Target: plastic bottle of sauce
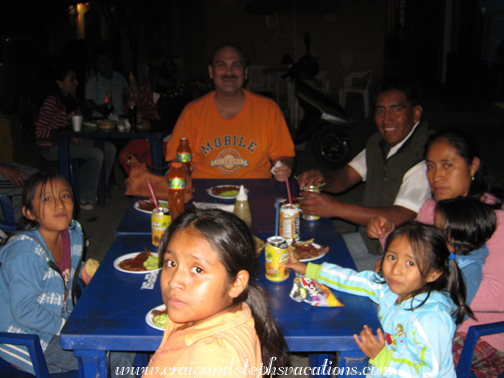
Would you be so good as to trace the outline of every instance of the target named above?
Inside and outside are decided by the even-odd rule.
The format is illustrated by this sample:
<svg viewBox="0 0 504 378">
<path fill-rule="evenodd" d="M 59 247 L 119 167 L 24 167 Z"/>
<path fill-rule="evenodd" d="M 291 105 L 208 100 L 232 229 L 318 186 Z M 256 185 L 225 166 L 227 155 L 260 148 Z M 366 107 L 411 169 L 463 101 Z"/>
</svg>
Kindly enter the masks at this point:
<svg viewBox="0 0 504 378">
<path fill-rule="evenodd" d="M 181 162 L 176 161 L 172 163 L 167 175 L 168 193 L 168 206 L 171 217 L 172 223 L 184 210 L 184 193 L 186 185 L 186 178 L 184 170 Z"/>
<path fill-rule="evenodd" d="M 236 198 L 234 210 L 234 214 L 244 221 L 249 228 L 252 224 L 252 219 L 249 205 L 248 201 L 248 197 L 246 193 L 243 185 L 241 185 L 238 194 Z"/>
<path fill-rule="evenodd" d="M 177 161 L 179 161 L 183 163 L 189 168 L 190 168 L 192 157 L 192 151 L 189 145 L 189 142 L 187 138 L 181 138 L 180 143 L 177 149 L 176 153 L 176 157 Z"/>
</svg>

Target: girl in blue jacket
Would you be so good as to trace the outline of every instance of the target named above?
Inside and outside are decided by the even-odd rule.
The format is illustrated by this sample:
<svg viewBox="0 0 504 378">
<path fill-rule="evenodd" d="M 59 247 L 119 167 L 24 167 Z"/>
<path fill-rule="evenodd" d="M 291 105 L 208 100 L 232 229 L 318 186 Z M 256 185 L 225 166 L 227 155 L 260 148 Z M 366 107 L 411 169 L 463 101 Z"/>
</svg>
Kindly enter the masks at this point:
<svg viewBox="0 0 504 378">
<path fill-rule="evenodd" d="M 393 376 L 410 377 L 456 377 L 454 369 L 452 353 L 452 341 L 457 324 L 461 323 L 466 315 L 473 316 L 472 312 L 465 302 L 466 291 L 461 273 L 454 259 L 455 255 L 448 250 L 447 241 L 442 231 L 433 226 L 411 221 L 402 224 L 393 231 L 387 239 L 384 257 L 381 264 L 382 277 L 373 271 L 358 272 L 334 264 L 324 263 L 320 265 L 310 263 L 306 265 L 298 261 L 291 250 L 290 260 L 286 267 L 337 290 L 361 296 L 366 296 L 379 305 L 378 315 L 383 329 L 376 330 L 377 338 L 365 324 L 360 336 L 354 334 L 354 339 L 364 354 L 370 358 L 369 362 L 371 366 L 367 375 L 389 377 Z"/>
<path fill-rule="evenodd" d="M 12 235 L 0 250 L 0 328 L 2 332 L 38 334 L 51 373 L 51 358 L 53 353 L 48 354 L 48 345 L 51 352 L 59 348 L 62 353 L 70 354 L 75 359 L 72 352 L 64 352 L 59 345 L 59 339 L 51 342 L 54 335 L 58 335 L 74 306 L 72 298 L 78 278 L 83 248 L 83 234 L 80 224 L 72 219 L 74 205 L 71 187 L 64 178 L 53 173 L 40 172 L 29 178 L 25 184 L 23 196 L 23 218 L 21 222 L 22 230 Z M 15 347 L 0 343 L 0 356 L 23 370 L 33 373 L 33 367 L 24 347 Z M 56 352 L 54 363 L 61 365 L 61 356 Z"/>
<path fill-rule="evenodd" d="M 59 174 L 41 171 L 28 179 L 24 186 L 21 231 L 14 233 L 0 249 L 0 331 L 13 333 L 38 334 L 48 367 L 49 373 L 59 373 L 78 369 L 78 362 L 72 351 L 66 351 L 61 348 L 59 334 L 66 320 L 74 308 L 75 302 L 73 297 L 79 277 L 83 251 L 83 233 L 80 224 L 72 219 L 74 206 L 73 194 L 70 184 Z M 0 357 L 23 370 L 35 373 L 26 348 L 4 344 L 0 344 Z M 131 366 L 135 355 L 131 353 L 110 353 L 110 364 L 114 373 L 116 366 Z"/>
</svg>

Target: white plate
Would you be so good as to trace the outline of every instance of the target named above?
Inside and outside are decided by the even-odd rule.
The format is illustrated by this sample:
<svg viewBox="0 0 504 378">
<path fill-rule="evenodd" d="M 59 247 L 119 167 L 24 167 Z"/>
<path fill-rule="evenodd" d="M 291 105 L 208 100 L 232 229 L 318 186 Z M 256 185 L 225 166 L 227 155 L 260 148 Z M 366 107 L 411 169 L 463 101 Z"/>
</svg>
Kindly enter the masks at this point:
<svg viewBox="0 0 504 378">
<path fill-rule="evenodd" d="M 122 272 L 134 274 L 145 274 L 151 272 L 160 270 L 161 268 L 151 270 L 141 271 L 133 271 L 125 270 L 119 267 L 119 264 L 124 260 L 136 257 L 139 253 L 143 253 L 141 252 L 134 252 L 132 253 L 126 254 L 115 259 L 114 263 L 113 264 L 116 269 Z M 151 252 L 152 256 L 156 256 L 159 254 Z"/>
<path fill-rule="evenodd" d="M 95 122 L 83 122 L 83 125 L 89 127 L 97 127 L 97 123 Z"/>
<path fill-rule="evenodd" d="M 138 202 L 138 201 L 134 204 L 134 208 L 139 211 L 142 212 L 149 214 L 153 213 L 152 212 L 152 211 L 145 210 L 140 208 Z M 158 200 L 159 205 L 160 204 L 163 203 L 167 204 L 169 202 L 166 200 Z"/>
<path fill-rule="evenodd" d="M 240 187 L 239 185 L 217 185 L 219 186 L 212 187 L 207 189 L 207 193 L 212 197 L 222 199 L 236 199 L 237 196 L 229 196 L 231 197 L 220 196 L 213 194 L 212 191 L 213 188 L 228 187 L 235 187 L 237 191 L 238 189 L 239 191 Z M 249 190 L 245 188 L 245 191 L 248 195 L 249 191 Z"/>
<path fill-rule="evenodd" d="M 162 304 L 150 310 L 146 315 L 145 320 L 148 325 L 158 330 L 164 331 L 165 329 L 158 326 L 154 323 L 153 318 L 152 311 L 157 310 L 163 310 L 166 308 L 165 304 Z"/>
<path fill-rule="evenodd" d="M 302 262 L 308 262 L 312 261 L 317 260 L 323 257 L 327 253 L 324 253 L 319 256 L 307 259 L 302 259 L 298 261 Z M 319 249 L 322 247 L 319 244 L 313 243 L 312 244 L 315 248 Z"/>
</svg>

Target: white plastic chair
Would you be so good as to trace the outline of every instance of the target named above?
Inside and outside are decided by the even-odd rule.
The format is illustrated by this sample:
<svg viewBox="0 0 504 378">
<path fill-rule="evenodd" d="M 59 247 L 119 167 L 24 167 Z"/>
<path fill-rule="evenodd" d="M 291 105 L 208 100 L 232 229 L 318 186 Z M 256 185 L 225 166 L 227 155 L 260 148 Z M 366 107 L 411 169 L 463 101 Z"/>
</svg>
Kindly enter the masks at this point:
<svg viewBox="0 0 504 378">
<path fill-rule="evenodd" d="M 346 94 L 351 92 L 363 94 L 364 110 L 365 118 L 368 118 L 369 114 L 369 89 L 371 82 L 373 74 L 373 69 L 363 72 L 351 73 L 345 76 L 344 85 L 343 89 L 339 89 L 339 102 L 342 107 L 345 107 L 346 99 Z"/>
<path fill-rule="evenodd" d="M 250 65 L 248 68 L 248 89 L 252 92 L 258 93 L 262 93 L 266 92 L 271 93 L 272 98 L 275 91 L 275 87 L 270 78 L 269 75 L 265 74 L 264 72 L 268 67 L 264 65 Z"/>
</svg>

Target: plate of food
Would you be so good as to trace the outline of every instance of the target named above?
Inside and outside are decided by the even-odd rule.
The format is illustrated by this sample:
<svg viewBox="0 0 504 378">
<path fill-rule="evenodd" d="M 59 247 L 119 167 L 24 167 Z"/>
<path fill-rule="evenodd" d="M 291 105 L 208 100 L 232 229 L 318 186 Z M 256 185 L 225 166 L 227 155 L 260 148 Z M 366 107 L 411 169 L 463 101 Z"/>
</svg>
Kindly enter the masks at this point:
<svg viewBox="0 0 504 378">
<path fill-rule="evenodd" d="M 207 188 L 207 192 L 211 197 L 223 199 L 236 199 L 238 193 L 240 188 L 240 186 L 236 185 L 218 185 L 220 186 L 215 186 L 208 189 Z M 250 191 L 247 189 L 244 190 L 247 194 Z"/>
<path fill-rule="evenodd" d="M 311 239 L 307 241 L 293 241 L 290 247 L 294 250 L 294 255 L 302 262 L 307 262 L 319 259 L 323 257 L 329 250 L 329 247 L 325 247 L 312 242 L 315 239 Z"/>
<path fill-rule="evenodd" d="M 123 255 L 117 258 L 114 262 L 114 267 L 118 270 L 122 272 L 136 274 L 144 274 L 153 271 L 160 270 L 159 265 L 159 257 L 157 253 L 152 253 L 146 248 L 144 248 L 144 252 L 135 252 Z"/>
<path fill-rule="evenodd" d="M 147 313 L 145 319 L 147 324 L 152 327 L 158 330 L 164 331 L 167 323 L 168 317 L 166 306 L 163 304 L 155 307 Z"/>
<path fill-rule="evenodd" d="M 151 214 L 153 209 L 155 208 L 155 206 L 154 202 L 151 197 L 150 199 L 141 200 L 137 201 L 134 205 L 134 208 L 139 211 L 144 213 Z M 158 203 L 161 208 L 167 208 L 168 206 L 168 201 L 166 200 L 158 200 Z"/>
</svg>

